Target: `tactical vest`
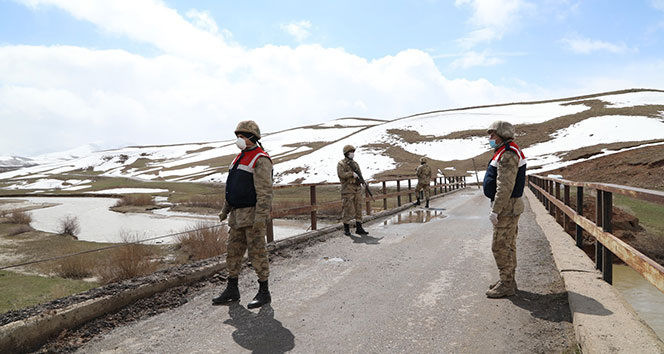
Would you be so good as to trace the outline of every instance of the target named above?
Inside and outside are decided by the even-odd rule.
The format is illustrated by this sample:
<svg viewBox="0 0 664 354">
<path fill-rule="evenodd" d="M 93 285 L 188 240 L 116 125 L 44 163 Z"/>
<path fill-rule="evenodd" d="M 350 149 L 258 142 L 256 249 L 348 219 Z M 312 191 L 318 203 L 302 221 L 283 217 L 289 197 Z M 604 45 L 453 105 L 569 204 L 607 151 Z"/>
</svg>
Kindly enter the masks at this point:
<svg viewBox="0 0 664 354">
<path fill-rule="evenodd" d="M 519 159 L 518 166 L 518 170 L 515 185 L 510 198 L 517 198 L 522 196 L 525 185 L 526 175 L 526 159 L 523 153 L 513 141 L 508 142 L 497 149 L 488 166 L 483 182 L 483 190 L 485 195 L 493 201 L 495 197 L 497 185 L 496 184 L 498 169 L 498 164 L 504 153 L 508 150 L 515 152 Z"/>
<path fill-rule="evenodd" d="M 238 154 L 229 167 L 229 172 L 226 183 L 225 192 L 225 198 L 229 205 L 234 208 L 238 208 L 255 207 L 257 201 L 256 192 L 254 184 L 254 169 L 258 158 L 263 157 L 270 159 L 269 155 L 259 147 L 249 150 L 245 150 Z"/>
</svg>

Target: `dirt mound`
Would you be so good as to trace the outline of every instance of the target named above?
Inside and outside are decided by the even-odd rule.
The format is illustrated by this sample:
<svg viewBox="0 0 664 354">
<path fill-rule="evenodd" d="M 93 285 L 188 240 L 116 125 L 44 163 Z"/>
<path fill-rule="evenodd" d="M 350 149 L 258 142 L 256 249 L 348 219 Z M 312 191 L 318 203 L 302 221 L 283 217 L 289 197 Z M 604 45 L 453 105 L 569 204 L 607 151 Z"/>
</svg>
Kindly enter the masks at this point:
<svg viewBox="0 0 664 354">
<path fill-rule="evenodd" d="M 617 184 L 649 189 L 664 190 L 664 144 L 640 148 L 610 155 L 578 163 L 552 171 L 548 173 L 562 175 L 564 179 L 579 181 L 587 181 Z"/>
</svg>

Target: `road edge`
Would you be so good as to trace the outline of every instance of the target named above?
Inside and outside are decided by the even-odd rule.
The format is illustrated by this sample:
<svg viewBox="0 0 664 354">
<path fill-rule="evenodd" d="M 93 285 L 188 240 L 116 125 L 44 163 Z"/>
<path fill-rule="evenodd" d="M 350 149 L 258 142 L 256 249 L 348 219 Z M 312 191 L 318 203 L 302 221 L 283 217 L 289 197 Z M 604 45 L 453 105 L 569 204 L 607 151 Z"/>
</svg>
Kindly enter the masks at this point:
<svg viewBox="0 0 664 354">
<path fill-rule="evenodd" d="M 614 287 L 602 280 L 600 272 L 596 270 L 593 261 L 580 249 L 576 245 L 575 241 L 555 220 L 532 192 L 526 188 L 525 193 L 537 222 L 546 236 L 557 268 L 563 278 L 568 297 L 576 339 L 584 353 L 650 353 L 659 354 L 664 353 L 664 344 L 647 324 L 639 318 L 635 311 Z"/>
</svg>

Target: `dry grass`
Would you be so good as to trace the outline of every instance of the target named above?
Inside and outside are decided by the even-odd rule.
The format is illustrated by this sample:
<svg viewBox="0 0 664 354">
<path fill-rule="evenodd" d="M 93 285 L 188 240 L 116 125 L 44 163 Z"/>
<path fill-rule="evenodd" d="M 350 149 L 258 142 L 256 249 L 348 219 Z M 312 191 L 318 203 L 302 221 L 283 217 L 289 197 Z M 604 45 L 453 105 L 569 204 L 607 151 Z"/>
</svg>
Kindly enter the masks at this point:
<svg viewBox="0 0 664 354">
<path fill-rule="evenodd" d="M 188 198 L 179 200 L 177 203 L 182 206 L 199 208 L 222 209 L 224 205 L 224 197 L 223 193 L 218 195 L 193 195 Z"/>
<path fill-rule="evenodd" d="M 15 211 L 17 212 L 13 212 L 9 215 L 8 222 L 8 223 L 17 224 L 29 225 L 32 221 L 31 215 L 29 213 L 22 211 Z"/>
<path fill-rule="evenodd" d="M 61 219 L 60 222 L 59 233 L 62 235 L 68 235 L 75 236 L 79 233 L 80 229 L 80 224 L 77 217 L 69 215 Z"/>
<path fill-rule="evenodd" d="M 133 243 L 139 239 L 135 236 L 124 234 L 122 238 L 125 245 L 122 247 L 115 248 L 108 251 L 108 255 L 104 264 L 100 264 L 96 270 L 102 283 L 110 283 L 150 274 L 158 269 L 158 262 L 156 262 L 157 254 L 149 245 L 144 245 Z"/>
<path fill-rule="evenodd" d="M 8 236 L 13 236 L 32 231 L 34 229 L 28 225 L 24 224 L 20 224 L 20 225 L 10 228 L 7 233 Z"/>
<path fill-rule="evenodd" d="M 156 205 L 151 195 L 147 194 L 132 194 L 128 195 L 122 196 L 122 198 L 118 200 L 114 207 L 131 206 L 147 206 Z"/>
<path fill-rule="evenodd" d="M 187 233 L 178 236 L 178 247 L 184 254 L 188 260 L 198 260 L 210 258 L 225 253 L 228 237 L 225 227 L 219 226 L 210 227 L 209 224 L 200 223 L 187 231 Z"/>
<path fill-rule="evenodd" d="M 95 260 L 88 255 L 78 255 L 80 256 L 67 257 L 58 262 L 56 266 L 56 272 L 58 276 L 71 279 L 80 279 L 92 277 L 95 266 Z"/>
</svg>

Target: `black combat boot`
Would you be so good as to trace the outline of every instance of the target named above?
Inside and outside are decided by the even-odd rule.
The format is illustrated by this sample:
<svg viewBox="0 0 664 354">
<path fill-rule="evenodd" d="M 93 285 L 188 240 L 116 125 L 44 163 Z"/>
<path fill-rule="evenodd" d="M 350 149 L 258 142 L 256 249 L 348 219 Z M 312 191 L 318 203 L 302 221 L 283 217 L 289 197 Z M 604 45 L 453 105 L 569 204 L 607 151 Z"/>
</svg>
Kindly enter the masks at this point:
<svg viewBox="0 0 664 354">
<path fill-rule="evenodd" d="M 348 224 L 343 224 L 344 228 L 344 235 L 347 236 L 351 236 L 350 227 L 350 225 Z"/>
<path fill-rule="evenodd" d="M 362 224 L 363 223 L 359 222 L 360 221 L 356 222 L 356 233 L 360 235 L 368 235 L 369 233 L 365 230 L 363 229 Z"/>
<path fill-rule="evenodd" d="M 213 305 L 219 305 L 226 304 L 240 300 L 240 293 L 238 287 L 238 278 L 228 278 L 227 286 L 225 290 L 219 296 L 212 299 Z"/>
<path fill-rule="evenodd" d="M 262 281 L 258 280 L 259 288 L 258 292 L 251 302 L 247 306 L 248 309 L 258 308 L 264 305 L 271 303 L 271 296 L 268 287 L 268 280 Z"/>
<path fill-rule="evenodd" d="M 420 205 L 421 204 L 420 201 L 419 195 L 417 196 L 417 200 L 415 204 L 416 205 Z"/>
<path fill-rule="evenodd" d="M 429 208 L 429 200 L 426 200 L 426 204 L 425 207 L 428 208 Z"/>
</svg>

